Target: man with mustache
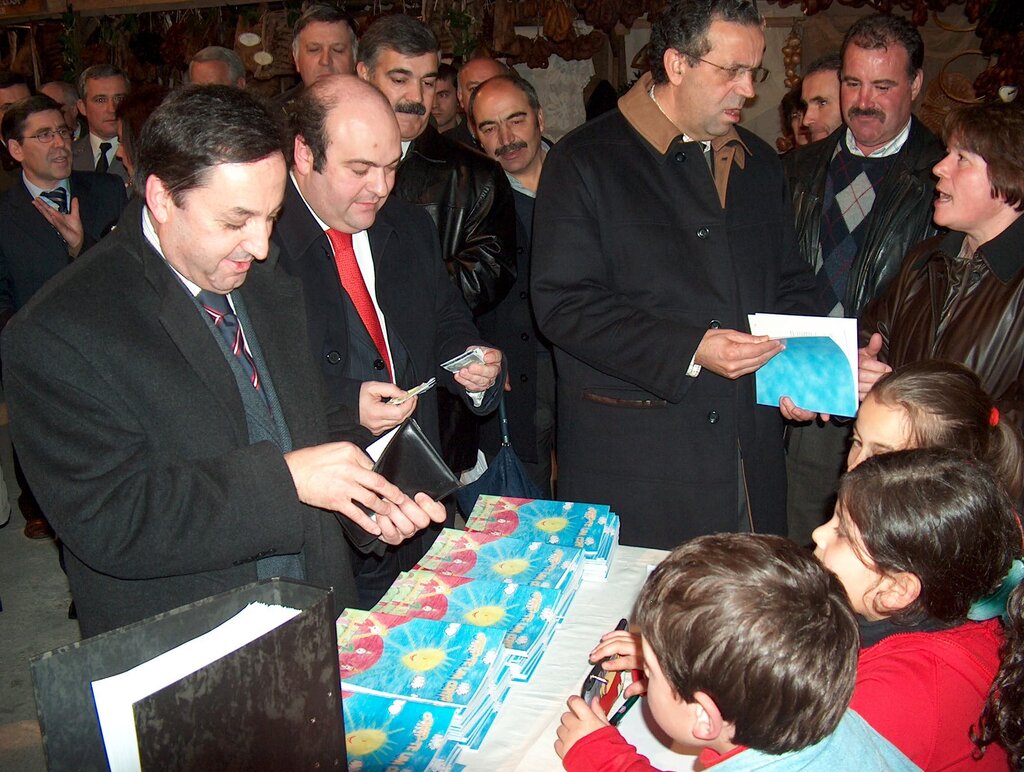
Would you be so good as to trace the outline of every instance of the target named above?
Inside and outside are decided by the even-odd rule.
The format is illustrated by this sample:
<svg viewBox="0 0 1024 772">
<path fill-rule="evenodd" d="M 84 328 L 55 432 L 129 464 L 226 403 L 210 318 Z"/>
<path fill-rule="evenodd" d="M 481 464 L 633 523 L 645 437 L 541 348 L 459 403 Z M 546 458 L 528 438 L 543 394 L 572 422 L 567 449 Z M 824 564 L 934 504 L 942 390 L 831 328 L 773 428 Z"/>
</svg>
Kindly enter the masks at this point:
<svg viewBox="0 0 1024 772">
<path fill-rule="evenodd" d="M 829 316 L 859 317 L 868 302 L 882 294 L 899 269 L 907 249 L 936 232 L 931 219 L 935 180 L 931 170 L 944 154 L 942 143 L 910 112 L 922 85 L 923 40 L 911 22 L 897 16 L 871 15 L 856 22 L 845 35 L 841 49 L 840 100 L 844 124 L 826 138 L 789 153 L 783 160 L 794 202 L 800 256 L 814 267 L 819 301 Z M 849 425 L 822 422 L 798 409 L 786 415 L 800 421 L 787 427 L 788 518 L 790 538 L 808 544 L 812 530 L 830 517 L 838 478 L 845 464 Z"/>
<path fill-rule="evenodd" d="M 21 180 L 0 195 L 0 322 L 0 329 L 51 278 L 104 236 L 117 221 L 126 203 L 125 187 L 119 178 L 90 171 L 72 171 L 71 131 L 67 126 L 59 103 L 44 94 L 21 99 L 6 110 L 0 123 L 0 133 L 11 155 L 21 166 Z M 23 474 L 16 455 L 15 468 L 21 492 L 19 506 L 26 519 L 25 535 L 32 539 L 52 537 L 53 533 Z"/>
<path fill-rule="evenodd" d="M 421 208 L 390 195 L 401 155 L 398 123 L 390 104 L 376 88 L 352 76 L 331 76 L 315 83 L 289 107 L 288 114 L 293 140 L 293 162 L 281 217 L 273 234 L 284 270 L 302 281 L 311 345 L 334 402 L 358 406 L 359 423 L 378 436 L 413 415 L 434 445 L 439 445 L 437 390 L 443 389 L 481 416 L 494 410 L 500 397 L 502 354 L 481 341 L 469 312 L 444 270 L 434 223 Z M 381 555 L 351 554 L 361 608 L 368 608 L 377 602 L 401 571 L 410 569 L 425 552 L 433 535 L 426 531 Z M 485 363 L 470 365 L 453 375 L 438 365 L 478 345 L 484 349 Z M 436 376 L 439 388 L 409 399 L 405 390 Z M 357 283 L 345 268 L 346 253 L 358 265 Z M 360 308 L 360 294 L 373 305 Z M 400 404 L 389 404 L 391 399 L 406 399 Z"/>
<path fill-rule="evenodd" d="M 481 83 L 469 96 L 467 123 L 472 123 L 482 149 L 501 165 L 512 186 L 516 213 L 517 263 L 518 273 L 516 283 L 503 301 L 493 310 L 477 320 L 484 337 L 499 346 L 511 362 L 510 390 L 505 399 L 513 447 L 533 481 L 550 498 L 555 415 L 554 371 L 551 347 L 539 332 L 529 299 L 529 272 L 531 256 L 531 238 L 536 192 L 549 146 L 543 139 L 544 115 L 535 89 L 530 83 L 514 74 L 498 74 Z M 481 447 L 490 458 L 500 450 L 501 436 L 497 416 L 491 416 L 481 428 Z"/>
<path fill-rule="evenodd" d="M 423 22 L 405 15 L 387 15 L 376 20 L 360 39 L 356 69 L 358 75 L 381 90 L 394 108 L 401 134 L 402 159 L 396 173 L 394 196 L 425 208 L 434 221 L 441 242 L 441 255 L 448 272 L 475 317 L 492 309 L 507 295 L 516 278 L 515 235 L 515 209 L 510 185 L 498 164 L 479 153 L 441 136 L 430 122 L 439 65 L 438 42 L 433 32 Z M 456 474 L 473 466 L 477 459 L 477 419 L 443 391 L 438 395 L 442 428 L 442 454 Z"/>
<path fill-rule="evenodd" d="M 618 107 L 574 130 L 551 149 L 545 160 L 535 208 L 531 273 L 532 300 L 540 329 L 554 346 L 558 396 L 558 496 L 562 499 L 609 503 L 621 518 L 620 541 L 626 544 L 668 549 L 698 534 L 731 531 L 784 532 L 785 483 L 781 417 L 776 407 L 755 405 L 754 372 L 781 350 L 781 342 L 749 334 L 748 313 L 814 313 L 813 275 L 796 253 L 790 204 L 781 167 L 773 148 L 738 126 L 744 105 L 765 79 L 763 18 L 752 0 L 672 0 L 651 28 L 650 69 L 618 103 Z"/>
<path fill-rule="evenodd" d="M 73 145 L 73 165 L 76 170 L 104 172 L 117 175 L 126 183 L 129 175 L 122 162 L 117 156 L 118 145 L 116 108 L 128 93 L 129 85 L 127 77 L 123 71 L 113 65 L 99 64 L 85 69 L 78 78 L 78 90 L 81 96 L 78 102 L 79 111 L 86 121 L 88 130 Z"/>
</svg>

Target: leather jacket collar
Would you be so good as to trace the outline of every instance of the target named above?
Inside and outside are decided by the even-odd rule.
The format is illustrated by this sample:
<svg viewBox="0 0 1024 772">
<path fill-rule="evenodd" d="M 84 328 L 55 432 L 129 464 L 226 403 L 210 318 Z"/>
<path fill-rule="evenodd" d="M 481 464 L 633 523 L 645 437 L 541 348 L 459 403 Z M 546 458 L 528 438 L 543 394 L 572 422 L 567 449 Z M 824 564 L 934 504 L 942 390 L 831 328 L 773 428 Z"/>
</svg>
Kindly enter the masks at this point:
<svg viewBox="0 0 1024 772">
<path fill-rule="evenodd" d="M 1009 227 L 979 248 L 977 255 L 985 262 L 992 273 L 1005 285 L 1010 283 L 1024 267 L 1024 257 L 1019 249 L 1024 241 L 1024 217 L 1018 217 Z M 938 245 L 938 253 L 953 259 L 959 254 L 966 236 L 961 232 L 950 232 L 943 237 Z M 923 267 L 937 252 L 931 252 L 922 256 L 915 265 L 915 268 Z"/>
</svg>

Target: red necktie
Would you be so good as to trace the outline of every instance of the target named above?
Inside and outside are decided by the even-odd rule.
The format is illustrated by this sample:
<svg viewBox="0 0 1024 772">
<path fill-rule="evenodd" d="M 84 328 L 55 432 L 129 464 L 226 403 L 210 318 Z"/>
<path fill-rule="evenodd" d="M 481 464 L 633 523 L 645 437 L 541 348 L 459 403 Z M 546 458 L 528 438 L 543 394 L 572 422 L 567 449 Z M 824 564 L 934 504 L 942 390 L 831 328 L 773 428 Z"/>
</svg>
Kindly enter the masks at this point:
<svg viewBox="0 0 1024 772">
<path fill-rule="evenodd" d="M 327 234 L 334 250 L 335 262 L 341 283 L 354 305 L 370 337 L 385 363 L 390 377 L 393 379 L 392 367 L 382 328 L 374 306 L 356 259 L 351 234 L 328 228 Z"/>
</svg>

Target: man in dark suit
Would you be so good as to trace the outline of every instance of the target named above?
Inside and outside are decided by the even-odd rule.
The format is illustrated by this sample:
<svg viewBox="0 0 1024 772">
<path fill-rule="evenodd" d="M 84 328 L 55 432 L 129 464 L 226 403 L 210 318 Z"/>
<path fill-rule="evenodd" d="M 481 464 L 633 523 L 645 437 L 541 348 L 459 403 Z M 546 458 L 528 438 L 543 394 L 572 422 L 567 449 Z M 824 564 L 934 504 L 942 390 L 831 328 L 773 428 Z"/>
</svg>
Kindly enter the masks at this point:
<svg viewBox="0 0 1024 772">
<path fill-rule="evenodd" d="M 515 233 L 515 210 L 510 186 L 499 165 L 481 154 L 441 136 L 430 122 L 439 64 L 437 36 L 422 22 L 405 14 L 379 17 L 360 38 L 356 74 L 379 88 L 390 102 L 398 120 L 402 143 L 402 160 L 396 172 L 394 196 L 424 208 L 433 218 L 441 243 L 441 256 L 449 273 L 475 317 L 492 309 L 506 296 L 516 278 Z M 478 421 L 444 393 L 439 395 L 444 458 L 457 473 L 473 467 L 477 459 Z"/>
<path fill-rule="evenodd" d="M 288 110 L 294 139 L 292 181 L 286 189 L 284 208 L 272 239 L 280 246 L 282 268 L 303 281 L 312 351 L 325 376 L 332 400 L 359 406 L 359 422 L 374 434 L 382 434 L 413 414 L 436 448 L 439 444 L 436 389 L 396 406 L 383 400 L 407 397 L 406 389 L 432 378 L 475 413 L 485 414 L 495 409 L 500 394 L 501 352 L 480 341 L 469 312 L 443 268 L 437 235 L 429 216 L 419 208 L 390 196 L 401 151 L 398 124 L 387 100 L 373 87 L 350 76 L 331 76 L 311 86 Z M 383 558 L 357 558 L 357 583 L 364 606 L 375 603 L 401 570 L 407 570 L 423 554 L 431 536 L 426 533 Z M 438 365 L 478 345 L 484 349 L 485 364 L 472 364 L 454 375 Z M 346 271 L 346 258 L 357 263 L 358 285 Z"/>
<path fill-rule="evenodd" d="M 78 78 L 78 90 L 81 96 L 78 102 L 78 109 L 86 121 L 88 130 L 74 144 L 73 168 L 77 170 L 102 172 L 116 175 L 124 181 L 128 182 L 128 173 L 120 159 L 116 157 L 119 144 L 117 129 L 116 109 L 130 89 L 126 74 L 114 65 L 100 64 L 86 68 Z"/>
<path fill-rule="evenodd" d="M 48 281 L 83 251 L 97 242 L 117 221 L 126 202 L 124 186 L 114 176 L 71 171 L 70 135 L 58 103 L 43 94 L 19 100 L 6 111 L 0 125 L 0 133 L 12 156 L 21 166 L 20 182 L 0 194 L 0 221 L 5 225 L 0 231 L 0 329 Z M 21 491 L 19 506 L 26 519 L 25 535 L 31 538 L 50 538 L 54 535 L 24 476 L 16 454 L 15 469 Z"/>
<path fill-rule="evenodd" d="M 420 493 L 415 502 L 373 471 L 371 461 L 353 444 L 327 440 L 356 426 L 342 406 L 328 413 L 321 375 L 309 356 L 301 287 L 281 272 L 268 239 L 283 198 L 286 170 L 276 119 L 258 99 L 232 87 L 208 86 L 174 92 L 152 115 L 140 140 L 136 174 L 143 184 L 114 233 L 39 292 L 4 331 L 5 386 L 11 410 L 11 430 L 28 475 L 67 550 L 68 573 L 82 633 L 89 636 L 264 577 L 287 576 L 334 588 L 340 606 L 355 603 L 345 537 L 371 548 L 382 541 L 395 544 L 444 515 L 444 508 Z M 357 504 L 376 514 L 372 520 Z"/>
</svg>

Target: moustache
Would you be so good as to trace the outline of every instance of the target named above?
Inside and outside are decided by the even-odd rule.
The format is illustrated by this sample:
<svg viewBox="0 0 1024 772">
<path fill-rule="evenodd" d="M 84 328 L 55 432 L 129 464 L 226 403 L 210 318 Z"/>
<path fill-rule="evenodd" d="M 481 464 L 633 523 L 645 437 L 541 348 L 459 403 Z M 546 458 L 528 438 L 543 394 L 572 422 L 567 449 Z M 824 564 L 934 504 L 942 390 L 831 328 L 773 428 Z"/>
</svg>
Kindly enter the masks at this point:
<svg viewBox="0 0 1024 772">
<path fill-rule="evenodd" d="M 863 109 L 861 108 L 854 107 L 849 110 L 849 115 L 851 118 L 856 117 L 872 117 L 884 122 L 886 115 L 882 110 L 874 108 Z"/>
<path fill-rule="evenodd" d="M 422 103 L 407 101 L 403 101 L 394 106 L 395 113 L 403 113 L 423 117 L 426 113 L 426 108 Z"/>
<path fill-rule="evenodd" d="M 523 141 L 514 141 L 496 149 L 495 154 L 499 157 L 523 149 L 527 148 L 527 143 Z"/>
</svg>

